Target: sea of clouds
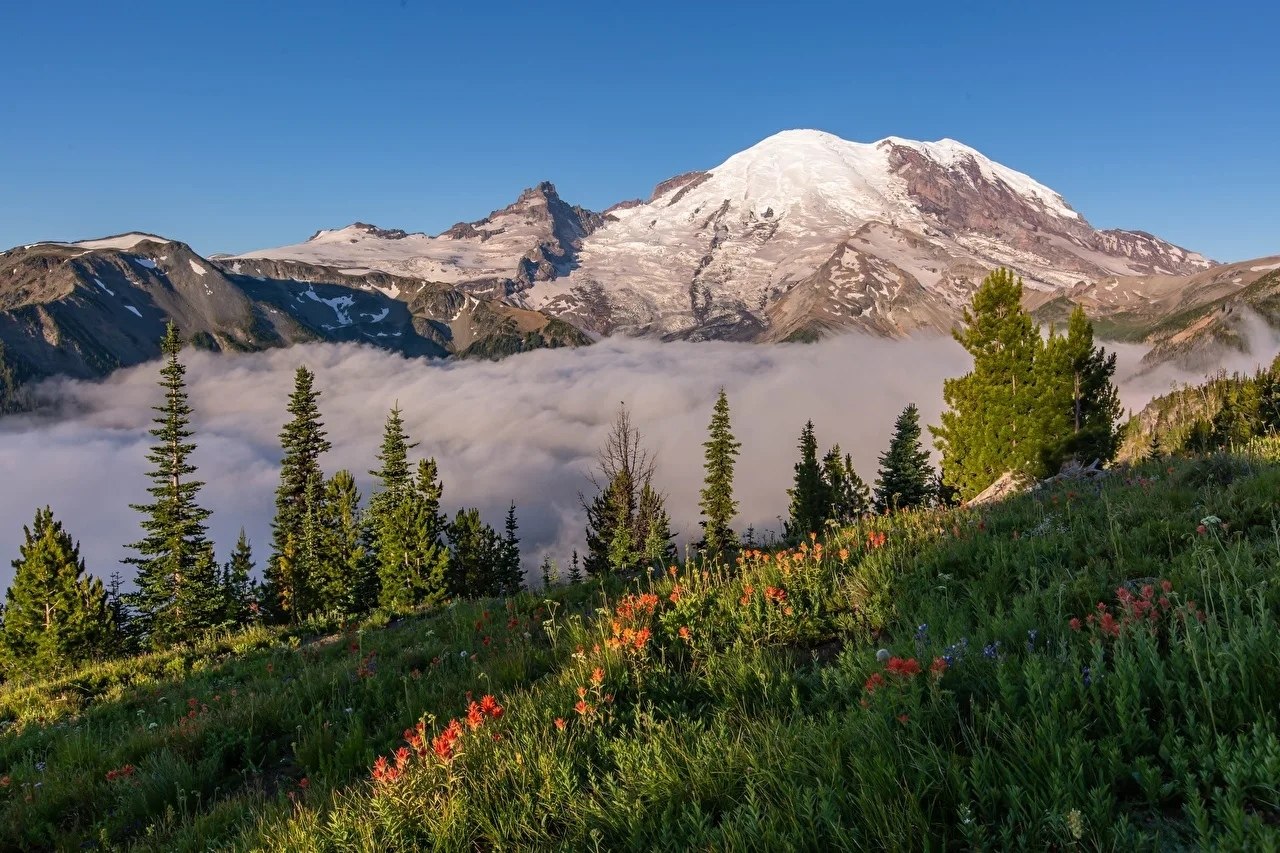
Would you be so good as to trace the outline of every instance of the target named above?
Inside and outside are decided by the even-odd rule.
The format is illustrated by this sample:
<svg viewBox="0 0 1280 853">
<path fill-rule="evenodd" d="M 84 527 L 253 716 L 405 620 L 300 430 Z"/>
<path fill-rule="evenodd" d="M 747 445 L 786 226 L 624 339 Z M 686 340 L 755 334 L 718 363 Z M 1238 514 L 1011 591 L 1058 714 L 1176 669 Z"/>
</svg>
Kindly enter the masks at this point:
<svg viewBox="0 0 1280 853">
<path fill-rule="evenodd" d="M 213 512 L 209 527 L 223 559 L 243 526 L 261 563 L 267 552 L 280 453 L 277 439 L 296 367 L 305 363 L 316 372 L 324 420 L 334 447 L 323 461 L 326 471 L 352 470 L 367 495 L 387 409 L 398 402 L 419 456 L 435 456 L 441 468 L 445 507 L 478 506 L 486 520 L 498 527 L 511 500 L 517 504 L 525 562 L 531 569 L 547 553 L 564 565 L 572 549 L 582 547 L 584 517 L 578 500 L 597 449 L 623 400 L 657 460 L 657 483 L 666 496 L 680 542 L 696 539 L 703 442 L 715 395 L 723 385 L 729 396 L 735 433 L 743 445 L 734 488 L 741 507 L 737 528 L 776 529 L 785 512 L 798 435 L 805 420 L 813 419 L 822 451 L 835 442 L 852 455 L 859 472 L 870 483 L 895 417 L 908 402 L 919 405 L 924 423 L 937 423 L 943 379 L 969 370 L 968 356 L 948 337 L 916 337 L 900 342 L 849 334 L 808 345 L 668 343 L 613 337 L 588 348 L 537 351 L 497 362 L 409 360 L 368 346 L 320 344 L 254 354 L 185 353 L 198 448 L 193 459 L 205 484 L 199 501 Z M 39 412 L 0 419 L 0 588 L 8 586 L 23 530 L 37 507 L 49 504 L 80 544 L 89 571 L 104 577 L 115 571 L 140 531 L 132 503 L 145 501 L 151 407 L 160 401 L 156 363 L 119 371 L 101 382 L 52 380 L 38 387 Z M 1165 372 L 1121 383 L 1124 404 L 1135 409 L 1182 377 Z M 1122 374 L 1132 370 L 1142 350 L 1122 347 Z"/>
</svg>

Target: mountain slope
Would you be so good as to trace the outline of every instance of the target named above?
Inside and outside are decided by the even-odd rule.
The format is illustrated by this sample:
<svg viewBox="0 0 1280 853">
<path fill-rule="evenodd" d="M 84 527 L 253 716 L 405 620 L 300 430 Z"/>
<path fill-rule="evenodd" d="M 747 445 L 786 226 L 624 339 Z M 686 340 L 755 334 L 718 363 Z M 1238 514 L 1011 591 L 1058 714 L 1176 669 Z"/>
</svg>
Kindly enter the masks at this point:
<svg viewBox="0 0 1280 853">
<path fill-rule="evenodd" d="M 808 338 L 847 328 L 894 336 L 922 328 L 948 329 L 984 273 L 1001 265 L 1021 274 L 1030 288 L 1053 292 L 1108 276 L 1189 275 L 1213 266 L 1206 258 L 1142 232 L 1094 229 L 1058 193 L 954 140 L 919 142 L 893 137 L 865 145 L 813 130 L 792 130 L 773 135 L 710 170 L 687 172 L 658 185 L 649 199 L 622 202 L 597 215 L 565 204 L 548 183 L 524 192 L 516 203 L 478 222 L 454 227 L 436 237 L 357 225 L 318 234 L 306 243 L 245 255 L 313 260 L 343 268 L 374 269 L 419 275 L 497 293 L 599 333 L 649 334 L 665 338 L 761 340 Z"/>
<path fill-rule="evenodd" d="M 21 382 L 58 374 L 88 379 L 156 357 L 165 324 L 171 319 L 198 348 L 245 352 L 309 341 L 353 341 L 379 346 L 411 356 L 465 356 L 496 357 L 542 346 L 575 346 L 591 342 L 582 332 L 554 318 L 466 293 L 445 284 L 402 278 L 383 273 L 352 274 L 317 265 L 280 261 L 215 261 L 199 256 L 186 244 L 151 235 L 132 234 L 75 243 L 41 243 L 0 252 L 0 336 L 5 364 Z"/>
</svg>

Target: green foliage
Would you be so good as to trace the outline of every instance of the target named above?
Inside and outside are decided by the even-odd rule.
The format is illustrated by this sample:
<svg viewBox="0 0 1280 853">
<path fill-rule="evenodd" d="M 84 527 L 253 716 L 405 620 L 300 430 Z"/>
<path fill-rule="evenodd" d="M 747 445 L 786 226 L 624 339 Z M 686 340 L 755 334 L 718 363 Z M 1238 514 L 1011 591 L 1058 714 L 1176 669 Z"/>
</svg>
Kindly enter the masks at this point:
<svg viewBox="0 0 1280 853">
<path fill-rule="evenodd" d="M 314 388 L 314 374 L 305 366 L 300 366 L 295 373 L 295 386 L 286 408 L 291 417 L 279 435 L 283 454 L 280 481 L 276 497 L 276 511 L 272 526 L 273 534 L 272 553 L 266 568 L 267 605 L 277 617 L 296 621 L 314 612 L 317 607 L 314 572 L 318 571 L 321 558 L 317 519 L 323 511 L 319 504 L 323 501 L 325 479 L 319 463 L 320 456 L 332 448 L 321 421 L 318 402 L 321 392 Z"/>
<path fill-rule="evenodd" d="M 741 444 L 733 436 L 727 395 L 722 387 L 719 393 L 708 429 L 708 439 L 704 444 L 704 485 L 700 493 L 700 508 L 702 513 L 703 541 L 702 546 L 712 559 L 731 554 L 737 549 L 738 540 L 730 525 L 737 513 L 738 503 L 733 496 L 733 485 L 735 461 L 740 452 Z"/>
<path fill-rule="evenodd" d="M 221 584 L 222 600 L 221 625 L 235 627 L 247 625 L 253 618 L 258 607 L 252 578 L 255 567 L 250 543 L 245 532 L 242 528 L 229 560 L 223 567 Z"/>
<path fill-rule="evenodd" d="M 493 528 L 482 521 L 478 509 L 461 509 L 448 528 L 449 549 L 448 560 L 448 585 L 451 594 L 458 597 L 479 598 L 500 596 L 508 580 L 502 570 L 507 545 Z"/>
<path fill-rule="evenodd" d="M 216 624 L 220 594 L 218 574 L 205 522 L 210 513 L 196 502 L 202 483 L 192 478 L 197 468 L 189 461 L 195 447 L 190 421 L 192 411 L 186 398 L 185 367 L 178 358 L 183 345 L 176 327 L 171 322 L 160 345 L 165 358 L 160 383 L 165 393 L 164 405 L 152 407 L 157 414 L 149 434 L 156 440 L 147 457 L 153 468 L 149 474 L 151 503 L 132 506 L 142 514 L 143 538 L 129 547 L 137 553 L 124 561 L 136 567 L 135 590 L 127 599 L 136 616 L 136 629 L 155 648 L 186 640 Z"/>
<path fill-rule="evenodd" d="M 826 513 L 828 525 L 833 522 L 840 526 L 849 526 L 873 509 L 870 489 L 857 473 L 850 454 L 841 455 L 841 449 L 837 443 L 822 459 L 822 476 L 830 501 L 830 507 Z"/>
<path fill-rule="evenodd" d="M 524 588 L 519 539 L 517 535 L 518 527 L 515 502 L 512 502 L 505 519 L 502 552 L 497 566 L 500 594 L 504 596 L 514 596 Z"/>
<path fill-rule="evenodd" d="M 789 517 L 784 527 L 787 537 L 793 541 L 798 541 L 812 533 L 823 533 L 831 500 L 817 456 L 817 444 L 812 421 L 808 421 L 803 428 L 799 440 L 800 461 L 796 462 L 793 486 L 787 493 L 790 499 Z"/>
<path fill-rule="evenodd" d="M 450 558 L 444 539 L 448 528 L 447 518 L 441 511 L 442 488 L 435 459 L 419 460 L 415 476 L 397 488 L 394 480 L 384 480 L 384 491 L 375 496 L 370 513 L 370 536 L 376 557 L 380 606 L 392 610 L 402 610 L 420 606 L 437 606 L 445 601 L 450 591 L 447 574 Z"/>
<path fill-rule="evenodd" d="M 320 519 L 318 551 L 321 556 L 313 580 L 316 610 L 320 613 L 353 616 L 366 613 L 376 605 L 378 594 L 378 577 L 366 543 L 363 515 L 360 507 L 361 497 L 353 475 L 342 469 L 326 482 L 324 498 L 316 508 Z"/>
<path fill-rule="evenodd" d="M 897 418 L 888 448 L 879 458 L 880 467 L 875 489 L 875 506 L 878 511 L 883 512 L 917 509 L 928 506 L 935 499 L 934 472 L 929 461 L 929 454 L 921 445 L 921 430 L 918 410 L 915 404 L 909 404 Z"/>
<path fill-rule="evenodd" d="M 77 545 L 54 518 L 51 509 L 37 509 L 33 525 L 24 528 L 25 542 L 19 548 L 20 557 L 13 561 L 14 579 L 6 594 L 6 603 L 0 628 L 0 671 L 10 678 L 20 675 L 43 675 L 110 654 L 115 631 L 115 625 L 102 581 L 85 575 L 84 564 Z"/>
</svg>

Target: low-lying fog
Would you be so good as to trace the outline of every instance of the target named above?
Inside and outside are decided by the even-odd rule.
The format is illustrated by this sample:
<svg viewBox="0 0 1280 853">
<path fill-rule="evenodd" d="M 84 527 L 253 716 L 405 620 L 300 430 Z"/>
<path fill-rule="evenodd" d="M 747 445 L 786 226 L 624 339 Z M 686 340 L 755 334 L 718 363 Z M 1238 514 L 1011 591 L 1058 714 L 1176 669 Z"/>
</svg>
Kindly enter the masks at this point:
<svg viewBox="0 0 1280 853">
<path fill-rule="evenodd" d="M 496 362 L 422 362 L 355 345 L 313 345 L 250 355 L 184 353 L 195 420 L 199 477 L 207 482 L 199 501 L 214 512 L 209 526 L 224 559 L 242 525 L 252 539 L 259 568 L 267 554 L 279 456 L 277 440 L 295 367 L 305 363 L 317 372 L 322 411 L 334 448 L 323 461 L 327 473 L 346 467 L 356 473 L 367 496 L 386 411 L 398 400 L 418 454 L 434 456 L 440 464 L 447 510 L 474 505 L 497 528 L 510 501 L 516 501 L 526 565 L 535 566 L 545 552 L 563 563 L 582 542 L 584 519 L 577 499 L 596 450 L 620 402 L 625 401 L 658 463 L 657 475 L 682 543 L 698 530 L 697 496 L 702 476 L 702 443 L 716 393 L 722 385 L 729 395 L 735 432 L 743 445 L 735 484 L 741 510 L 737 528 L 775 529 L 786 510 L 797 436 L 806 419 L 814 419 L 822 452 L 834 442 L 852 454 L 861 475 L 870 483 L 896 414 L 909 402 L 918 403 L 925 423 L 937 423 L 943 379 L 967 371 L 968 357 L 951 339 L 919 337 L 899 343 L 849 334 L 810 345 L 691 344 L 611 338 L 589 348 L 535 352 Z M 0 590 L 9 584 L 22 533 L 37 507 L 48 503 L 80 543 L 89 571 L 106 578 L 139 535 L 138 516 L 128 505 L 145 500 L 151 407 L 159 401 L 156 363 L 118 372 L 102 382 L 50 381 L 38 388 L 42 413 L 0 418 Z M 1125 405 L 1135 408 L 1170 386 L 1171 374 L 1121 384 Z M 1126 346 L 1121 354 L 1125 364 L 1135 364 L 1142 351 Z"/>
</svg>

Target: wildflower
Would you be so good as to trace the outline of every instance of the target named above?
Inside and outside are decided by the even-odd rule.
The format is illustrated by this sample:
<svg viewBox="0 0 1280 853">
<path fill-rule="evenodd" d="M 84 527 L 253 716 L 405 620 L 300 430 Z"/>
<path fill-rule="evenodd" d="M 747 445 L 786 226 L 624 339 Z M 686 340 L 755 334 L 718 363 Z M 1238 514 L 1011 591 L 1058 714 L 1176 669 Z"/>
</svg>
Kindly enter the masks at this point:
<svg viewBox="0 0 1280 853">
<path fill-rule="evenodd" d="M 913 677 L 921 672 L 921 667 L 918 661 L 914 658 L 905 659 L 894 657 L 889 660 L 886 668 L 891 672 L 902 677 L 907 678 Z"/>
<path fill-rule="evenodd" d="M 909 721 L 909 714 L 903 713 L 897 717 L 898 722 L 903 725 L 906 725 Z"/>
<path fill-rule="evenodd" d="M 670 577 L 674 578 L 677 576 L 678 570 L 676 566 L 673 565 L 668 568 L 668 573 Z"/>
<path fill-rule="evenodd" d="M 12 784 L 12 778 L 8 775 L 0 777 L 0 788 L 9 788 Z"/>
<path fill-rule="evenodd" d="M 785 588 L 773 587 L 771 586 L 766 588 L 765 594 L 767 599 L 779 603 L 785 602 L 787 595 Z"/>
<path fill-rule="evenodd" d="M 485 715 L 477 703 L 473 701 L 469 705 L 466 718 L 468 726 L 473 730 L 477 729 L 485 722 Z"/>
<path fill-rule="evenodd" d="M 1205 524 L 1201 524 L 1197 526 L 1196 531 L 1197 534 L 1202 536 L 1207 533 L 1207 528 Z"/>
<path fill-rule="evenodd" d="M 864 684 L 864 690 L 869 693 L 873 693 L 877 690 L 885 685 L 885 680 L 883 676 L 880 672 L 874 672 L 868 678 Z"/>
<path fill-rule="evenodd" d="M 557 717 L 554 722 L 554 724 L 557 730 L 563 731 L 567 724 L 565 718 Z"/>
<path fill-rule="evenodd" d="M 1066 822 L 1073 839 L 1078 840 L 1082 839 L 1084 832 L 1084 824 L 1081 812 L 1077 809 L 1071 809 L 1066 816 Z M 1171 473 L 1173 468 L 1169 468 Z"/>
<path fill-rule="evenodd" d="M 1081 621 L 1078 617 L 1074 617 L 1070 619 L 1068 624 L 1071 630 L 1077 632 L 1081 630 L 1082 625 Z"/>
<path fill-rule="evenodd" d="M 1087 665 L 1082 668 L 1082 677 L 1083 683 L 1086 687 L 1091 685 L 1092 681 L 1090 668 Z"/>
<path fill-rule="evenodd" d="M 943 657 L 936 657 L 930 667 L 931 674 L 936 678 L 941 677 L 949 667 L 949 662 Z"/>
<path fill-rule="evenodd" d="M 600 667 L 596 667 L 593 671 L 590 679 L 592 684 L 598 686 L 604 681 L 604 670 Z"/>
<path fill-rule="evenodd" d="M 983 656 L 989 659 L 996 659 L 999 653 L 1000 641 L 994 641 L 984 647 Z"/>
<path fill-rule="evenodd" d="M 842 563 L 847 562 L 849 555 L 849 549 L 846 547 L 842 547 L 839 552 L 839 556 Z"/>
<path fill-rule="evenodd" d="M 682 626 L 678 632 L 680 639 L 687 642 L 691 641 L 691 632 L 688 626 Z"/>
<path fill-rule="evenodd" d="M 918 627 L 915 633 L 914 638 L 918 641 L 922 641 L 927 640 L 928 632 L 928 623 L 921 623 Z"/>
<path fill-rule="evenodd" d="M 581 699 L 574 705 L 574 710 L 580 715 L 584 716 L 592 712 L 595 709 L 583 699 Z"/>
<path fill-rule="evenodd" d="M 301 789 L 305 790 L 309 788 L 309 777 L 304 777 L 298 781 L 298 785 Z"/>
<path fill-rule="evenodd" d="M 46 763 L 42 761 L 36 764 L 36 770 L 42 773 L 46 770 Z"/>
<path fill-rule="evenodd" d="M 1035 648 L 1035 644 L 1037 639 L 1038 633 L 1037 629 L 1032 629 L 1027 632 L 1028 638 L 1026 646 L 1028 652 L 1033 652 Z"/>
<path fill-rule="evenodd" d="M 1172 585 L 1170 581 L 1166 579 L 1160 581 L 1160 586 L 1162 591 L 1167 594 L 1172 591 Z"/>
<path fill-rule="evenodd" d="M 480 701 L 480 708 L 487 716 L 493 719 L 500 718 L 503 714 L 505 709 L 497 703 L 496 699 L 491 695 L 486 694 Z"/>
</svg>

